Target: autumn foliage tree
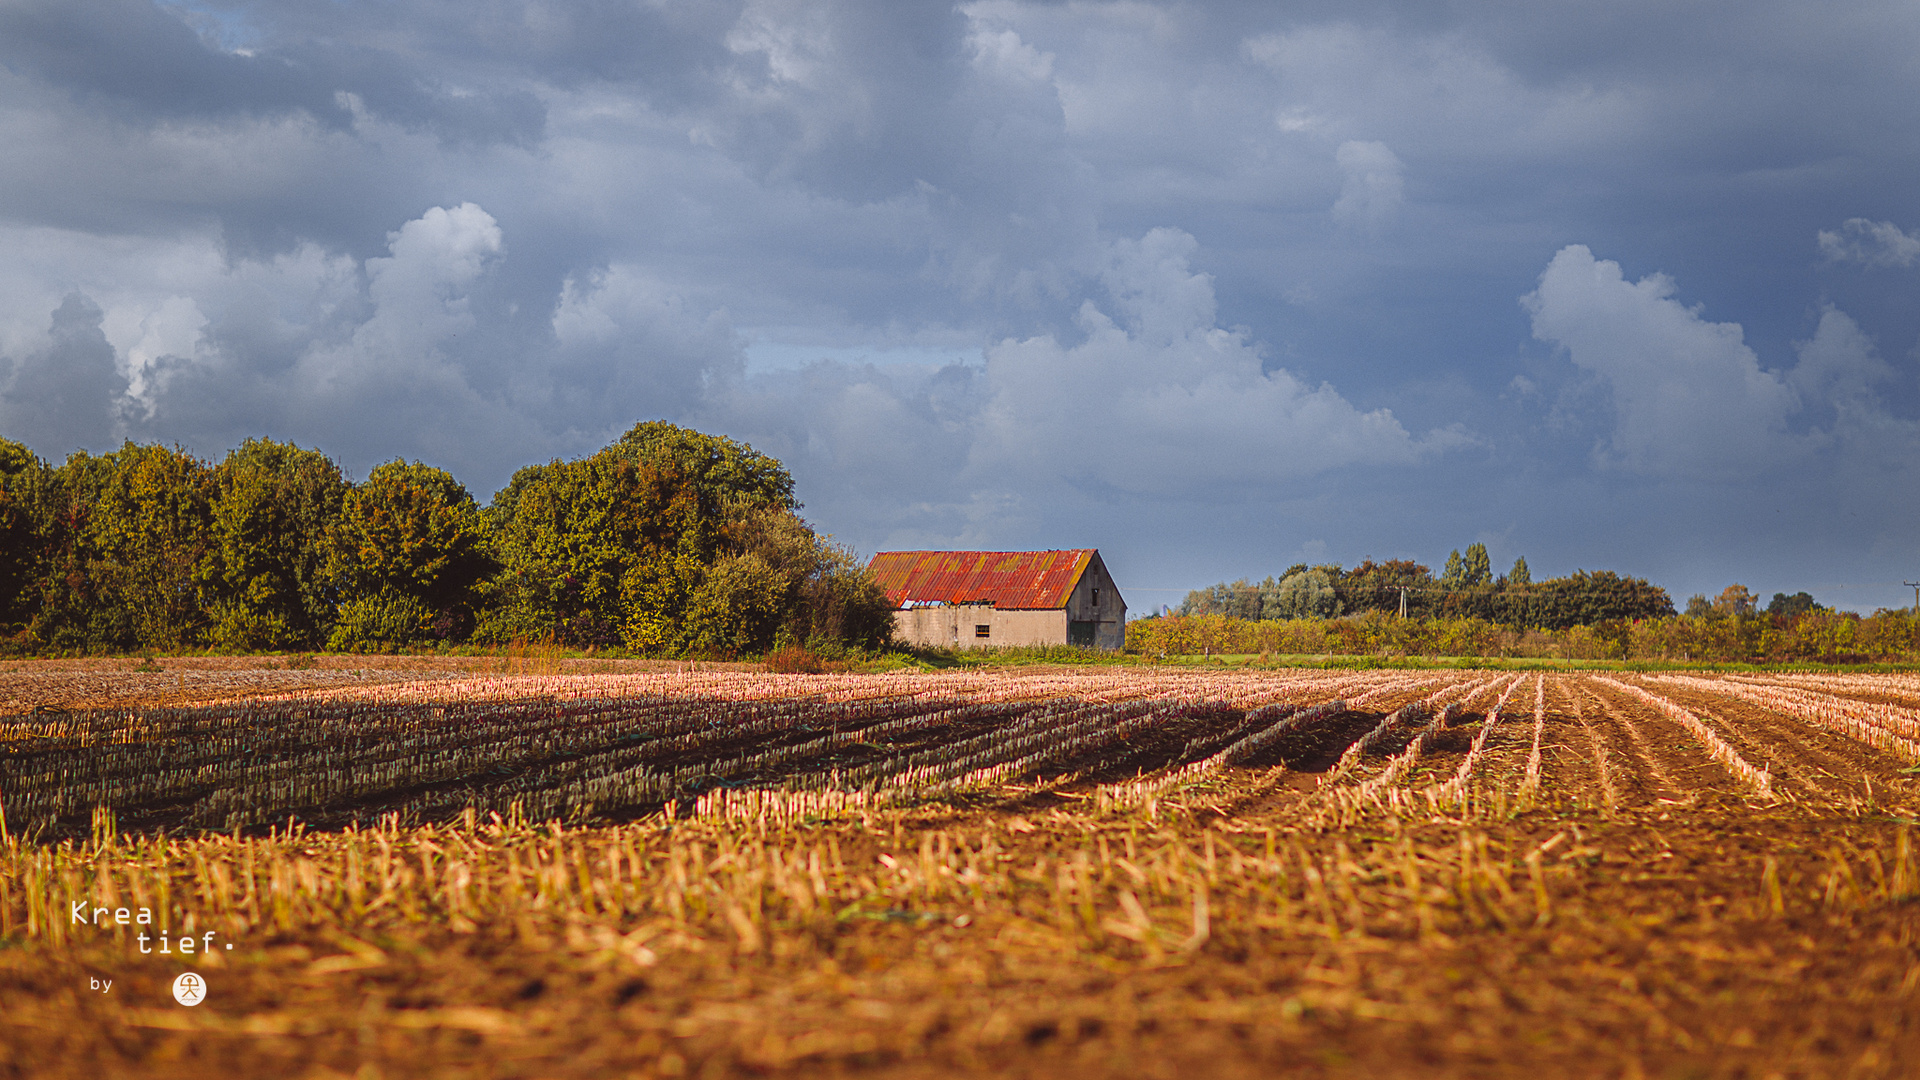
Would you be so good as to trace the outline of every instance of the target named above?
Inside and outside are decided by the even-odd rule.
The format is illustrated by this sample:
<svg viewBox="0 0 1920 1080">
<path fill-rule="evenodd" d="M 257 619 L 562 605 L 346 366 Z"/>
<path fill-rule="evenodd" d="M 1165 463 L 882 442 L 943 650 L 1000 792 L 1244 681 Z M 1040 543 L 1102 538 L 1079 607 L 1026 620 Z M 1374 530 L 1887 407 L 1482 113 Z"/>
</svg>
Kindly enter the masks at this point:
<svg viewBox="0 0 1920 1080">
<path fill-rule="evenodd" d="M 200 641 L 207 621 L 201 593 L 211 545 L 212 469 L 205 463 L 177 449 L 129 443 L 105 456 L 78 451 L 50 475 L 37 507 L 44 543 L 29 598 L 35 609 L 29 633 L 41 647 L 59 651 L 95 652 L 192 647 Z"/>
<path fill-rule="evenodd" d="M 473 620 L 474 589 L 492 568 L 480 509 L 465 488 L 445 470 L 398 460 L 378 466 L 343 497 L 339 517 L 329 534 L 327 576 L 339 595 L 338 620 L 328 644 L 335 649 L 364 648 L 462 636 Z"/>
<path fill-rule="evenodd" d="M 0 634 L 9 639 L 24 639 L 39 607 L 36 586 L 51 549 L 53 476 L 51 468 L 23 445 L 0 438 Z"/>
<path fill-rule="evenodd" d="M 218 646 L 240 650 L 314 648 L 325 643 L 336 616 L 336 590 L 329 576 L 329 533 L 338 525 L 350 487 L 336 464 L 319 452 L 264 439 L 248 439 L 215 469 L 215 494 L 212 506 L 213 562 L 207 573 L 209 641 Z"/>
<path fill-rule="evenodd" d="M 891 604 L 850 552 L 829 542 L 798 517 L 791 477 L 778 461 L 732 440 L 656 422 L 641 423 L 596 455 L 521 469 L 484 512 L 452 474 L 427 464 L 392 460 L 355 485 L 322 453 L 266 439 L 248 439 L 215 467 L 178 449 L 129 443 L 110 454 L 76 453 L 54 468 L 17 443 L 0 440 L 0 646 L 14 653 L 90 653 L 203 648 L 380 650 L 476 640 L 486 644 L 525 640 L 620 647 L 652 654 L 751 655 L 787 643 L 823 650 L 879 647 L 891 639 Z"/>
<path fill-rule="evenodd" d="M 1355 611 L 1398 612 L 1403 594 L 1406 599 L 1409 614 L 1421 614 L 1431 606 L 1434 580 L 1428 567 L 1410 560 L 1401 559 L 1377 563 L 1368 559 L 1343 575 L 1341 581 L 1341 595 L 1348 608 Z"/>
<path fill-rule="evenodd" d="M 777 461 L 733 440 L 658 422 L 639 424 L 611 446 L 587 459 L 528 467 L 519 471 L 488 509 L 501 566 L 478 634 L 483 640 L 510 641 L 549 629 L 570 645 L 615 644 L 646 653 L 737 655 L 766 651 L 781 637 L 799 644 L 820 638 L 869 646 L 884 642 L 891 625 L 890 606 L 851 557 L 825 543 L 798 518 L 791 478 Z"/>
</svg>

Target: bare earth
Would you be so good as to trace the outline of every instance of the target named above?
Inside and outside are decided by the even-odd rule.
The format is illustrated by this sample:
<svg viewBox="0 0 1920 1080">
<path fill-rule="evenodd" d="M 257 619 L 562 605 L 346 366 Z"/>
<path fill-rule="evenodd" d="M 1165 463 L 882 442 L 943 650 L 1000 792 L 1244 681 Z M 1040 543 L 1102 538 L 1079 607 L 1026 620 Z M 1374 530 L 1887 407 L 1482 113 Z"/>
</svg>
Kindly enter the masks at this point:
<svg viewBox="0 0 1920 1080">
<path fill-rule="evenodd" d="M 1683 678 L 1442 672 L 1164 674 L 1144 669 L 950 676 L 769 676 L 733 671 L 551 666 L 538 672 L 331 657 L 304 671 L 278 661 L 162 660 L 160 674 L 132 674 L 132 660 L 6 666 L 0 673 L 0 790 L 9 822 L 0 899 L 0 1076 L 958 1076 L 1912 1077 L 1920 1074 L 1920 867 L 1911 833 L 1919 805 L 1920 679 Z M 319 752 L 274 772 L 266 727 L 203 735 L 218 754 L 166 728 L 82 711 L 289 695 L 308 702 L 387 703 L 404 756 L 354 748 L 335 787 Z M 259 788 L 247 803 L 129 770 L 98 790 L 116 825 L 48 795 L 88 754 L 135 753 L 145 741 Z M 147 906 L 232 950 L 142 955 L 131 928 L 73 924 L 70 901 L 92 910 Z M 600 800 L 552 823 L 519 810 L 569 783 Z M 189 968 L 206 977 L 205 1005 L 176 1006 L 168 984 Z M 567 734 L 602 722 L 631 725 L 591 748 Z M 560 734 L 516 741 L 514 726 L 551 716 Z M 578 776 L 595 753 L 618 765 L 597 788 Z M 639 702 L 616 722 L 588 712 L 600 698 Z M 189 827 L 230 804 L 232 827 Z M 677 786 L 670 817 L 645 792 Z M 517 701 L 528 720 L 486 719 Z"/>
<path fill-rule="evenodd" d="M 142 671 L 140 658 L 0 661 L 0 717 L 30 712 L 38 707 L 67 709 L 202 704 L 302 691 L 320 691 L 382 682 L 406 682 L 480 674 L 605 673 L 699 670 L 746 670 L 752 665 L 703 662 L 526 658 L 317 655 L 303 658 L 224 656 L 164 657 L 151 662 L 159 671 Z"/>
</svg>

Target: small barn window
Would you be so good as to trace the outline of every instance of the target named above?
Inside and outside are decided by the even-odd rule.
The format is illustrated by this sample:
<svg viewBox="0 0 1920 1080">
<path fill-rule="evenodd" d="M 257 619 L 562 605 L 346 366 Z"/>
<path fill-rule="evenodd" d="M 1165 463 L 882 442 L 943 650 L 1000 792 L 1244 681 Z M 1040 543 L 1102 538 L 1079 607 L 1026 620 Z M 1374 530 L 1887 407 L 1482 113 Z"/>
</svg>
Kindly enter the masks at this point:
<svg viewBox="0 0 1920 1080">
<path fill-rule="evenodd" d="M 1098 587 L 1094 587 L 1092 590 L 1092 605 L 1097 609 L 1100 603 L 1100 591 Z"/>
<path fill-rule="evenodd" d="M 990 624 L 976 624 L 974 628 L 976 638 L 990 638 Z"/>
</svg>

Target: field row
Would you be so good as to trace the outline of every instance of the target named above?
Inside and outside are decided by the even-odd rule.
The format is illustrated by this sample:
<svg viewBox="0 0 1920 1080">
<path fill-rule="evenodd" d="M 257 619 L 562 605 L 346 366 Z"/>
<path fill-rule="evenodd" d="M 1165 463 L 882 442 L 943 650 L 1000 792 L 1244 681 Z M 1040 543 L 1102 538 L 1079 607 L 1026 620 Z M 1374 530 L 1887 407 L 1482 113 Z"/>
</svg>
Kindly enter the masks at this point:
<svg viewBox="0 0 1920 1080">
<path fill-rule="evenodd" d="M 1183 737 L 1163 753 L 1200 754 L 1327 692 L 1381 693 L 1400 683 L 1290 675 L 1226 683 L 1178 674 L 1151 679 L 1042 675 L 1022 679 L 897 677 L 779 679 L 718 673 L 683 676 L 492 679 L 362 688 L 323 697 L 268 699 L 191 708 L 38 713 L 0 725 L 7 752 L 0 770 L 6 810 L 17 828 L 72 827 L 105 806 L 125 823 L 224 829 L 298 816 L 317 823 L 379 816 L 446 817 L 466 807 L 544 817 L 647 810 L 723 787 L 776 785 L 793 790 L 857 790 L 896 798 L 929 789 L 955 794 L 1101 751 L 1113 765 L 1138 756 L 1141 742 Z"/>
<path fill-rule="evenodd" d="M 1421 798 L 1427 810 L 1479 797 L 1689 801 L 1711 796 L 1837 804 L 1899 790 L 1920 753 L 1920 688 L 1911 677 L 1552 676 L 1461 672 L 1302 672 L 1226 675 L 1121 669 L 1091 674 L 791 677 L 736 673 L 444 680 L 185 708 L 41 712 L 0 723 L 0 796 L 9 826 L 32 836 L 84 832 L 102 807 L 126 827 L 230 829 L 298 818 L 317 826 L 378 819 L 447 820 L 467 809 L 535 818 L 628 817 L 658 811 L 797 819 L 924 802 L 1020 797 L 1042 787 L 1099 809 L 1142 806 L 1260 774 L 1268 790 L 1291 792 L 1303 813 L 1344 817 Z"/>
<path fill-rule="evenodd" d="M 1913 1076 L 1920 1051 L 1912 1010 L 1920 979 L 1912 906 L 1920 895 L 1913 746 L 1920 694 L 1912 679 L 1465 672 L 1174 673 L 1121 670 L 1090 673 L 776 678 L 735 673 L 394 683 L 182 708 L 41 712 L 0 727 L 0 998 L 0 1074 L 190 1076 L 217 1062 L 239 1075 L 477 1075 L 1277 1075 L 1325 1061 L 1328 1075 Z M 167 987 L 188 964 L 218 989 L 204 1008 L 177 1009 Z"/>
</svg>

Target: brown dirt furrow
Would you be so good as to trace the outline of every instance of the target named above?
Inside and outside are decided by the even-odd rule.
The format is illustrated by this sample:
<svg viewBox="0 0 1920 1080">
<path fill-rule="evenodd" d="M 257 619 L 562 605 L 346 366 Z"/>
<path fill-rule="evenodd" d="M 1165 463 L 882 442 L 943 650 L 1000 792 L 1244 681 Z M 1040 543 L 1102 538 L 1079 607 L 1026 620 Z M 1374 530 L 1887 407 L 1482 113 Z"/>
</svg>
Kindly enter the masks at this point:
<svg viewBox="0 0 1920 1080">
<path fill-rule="evenodd" d="M 1624 750 L 1631 763 L 1624 783 L 1643 793 L 1640 802 L 1669 802 L 1692 806 L 1720 799 L 1740 797 L 1746 790 L 1736 778 L 1712 758 L 1687 729 L 1639 700 L 1597 681 L 1583 678 L 1579 682 L 1605 720 L 1602 725 L 1615 733 L 1614 747 Z"/>
<path fill-rule="evenodd" d="M 1406 783 L 1413 787 L 1450 784 L 1457 779 L 1484 730 L 1486 738 L 1462 786 L 1486 783 L 1491 771 L 1504 763 L 1501 773 L 1513 773 L 1508 789 L 1516 791 L 1531 742 L 1531 693 L 1526 693 L 1523 707 L 1520 683 L 1531 684 L 1524 676 L 1503 676 L 1475 692 L 1470 702 L 1472 710 L 1461 715 L 1447 728 L 1437 732 L 1428 740 L 1420 765 L 1409 773 Z M 1505 703 L 1505 711 L 1496 716 L 1494 710 L 1511 686 L 1514 690 Z M 1509 759 L 1518 751 L 1517 772 Z M 1530 721 L 1523 726 L 1518 720 Z"/>
<path fill-rule="evenodd" d="M 1393 708 L 1430 698 L 1437 710 L 1456 704 L 1461 708 L 1448 727 L 1433 730 L 1429 735 L 1418 764 L 1401 782 L 1408 783 L 1444 778 L 1450 775 L 1471 743 L 1472 736 L 1497 698 L 1498 688 L 1506 683 L 1504 678 L 1496 676 L 1442 688 L 1433 692 L 1407 697 Z M 1409 731 L 1385 741 L 1376 751 L 1370 751 L 1358 766 L 1341 779 L 1341 787 L 1363 784 L 1379 775 L 1396 756 L 1406 751 L 1413 737 Z M 1383 717 L 1393 710 L 1381 709 L 1379 715 Z"/>
<path fill-rule="evenodd" d="M 1743 681 L 1758 683 L 1773 683 L 1806 691 L 1828 694 L 1840 698 L 1920 711 L 1920 687 L 1896 676 L 1775 674 L 1763 676 L 1730 676 Z"/>
<path fill-rule="evenodd" d="M 1728 686 L 1731 691 L 1750 701 L 1791 715 L 1809 718 L 1816 712 L 1838 713 L 1843 717 L 1865 724 L 1871 728 L 1905 740 L 1920 740 L 1920 711 L 1903 705 L 1806 687 L 1779 679 L 1770 681 L 1754 678 L 1721 678 L 1710 681 Z M 1759 695 L 1781 695 L 1773 700 Z M 1858 737 L 1858 733 L 1844 732 L 1840 733 Z"/>
<path fill-rule="evenodd" d="M 25 715 L 35 711 L 208 705 L 297 692 L 317 693 L 384 682 L 414 681 L 423 677 L 419 672 L 371 670 L 299 670 L 165 669 L 152 672 L 131 671 L 123 664 L 122 670 L 76 671 L 57 669 L 11 670 L 0 674 L 0 717 Z"/>
<path fill-rule="evenodd" d="M 1368 695 L 1366 711 L 1353 711 L 1283 738 L 1242 769 L 1224 775 L 1219 785 L 1223 789 L 1214 804 L 1238 816 L 1291 814 L 1308 804 L 1321 789 L 1321 777 L 1337 762 L 1350 745 L 1378 725 L 1383 718 L 1409 704 L 1431 696 L 1437 688 L 1430 686 L 1408 686 L 1386 692 Z"/>
<path fill-rule="evenodd" d="M 1658 682 L 1641 682 L 1645 689 L 1693 713 L 1746 761 L 1772 778 L 1772 786 L 1784 799 L 1810 799 L 1816 803 L 1832 803 L 1838 794 L 1837 787 L 1822 783 L 1803 763 L 1805 756 L 1793 744 L 1758 734 L 1768 726 L 1757 712 L 1741 708 L 1741 701 Z M 1800 734 L 1815 734 L 1802 729 Z"/>
<path fill-rule="evenodd" d="M 1547 681 L 1545 720 L 1541 735 L 1541 774 L 1540 797 L 1576 797 L 1588 799 L 1595 805 L 1605 805 L 1601 781 L 1606 775 L 1601 757 L 1606 748 L 1597 738 L 1586 715 L 1589 704 L 1567 678 L 1552 678 Z"/>
<path fill-rule="evenodd" d="M 1593 785 L 1601 794 L 1603 806 L 1611 811 L 1625 805 L 1639 805 L 1657 801 L 1677 802 L 1686 801 L 1656 762 L 1646 753 L 1636 728 L 1613 717 L 1607 703 L 1583 688 L 1574 692 L 1583 699 L 1578 714 L 1593 755 L 1595 777 Z"/>
<path fill-rule="evenodd" d="M 1658 683 L 1658 692 L 1694 712 L 1714 718 L 1725 739 L 1751 761 L 1787 778 L 1822 801 L 1834 805 L 1852 805 L 1855 800 L 1872 798 L 1875 793 L 1908 794 L 1914 783 L 1901 759 L 1778 709 L 1699 687 Z"/>
<path fill-rule="evenodd" d="M 1498 724 L 1487 740 L 1472 779 L 1475 784 L 1517 793 L 1523 783 L 1533 742 L 1533 721 L 1536 681 L 1544 677 L 1535 675 L 1522 678 L 1509 697 Z"/>
</svg>

